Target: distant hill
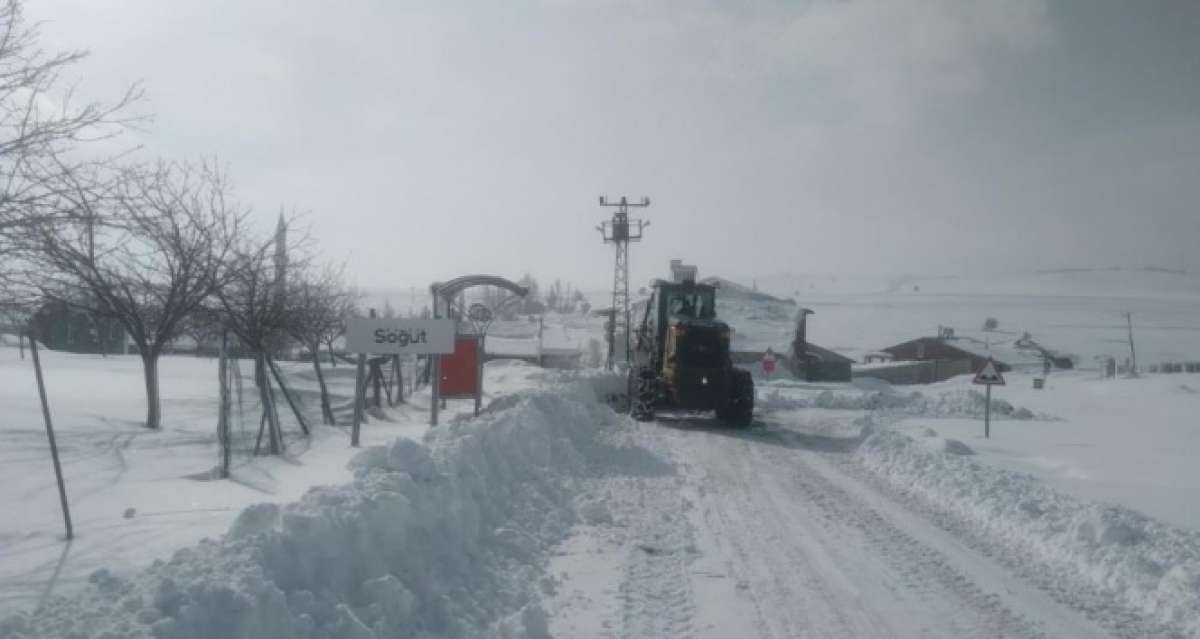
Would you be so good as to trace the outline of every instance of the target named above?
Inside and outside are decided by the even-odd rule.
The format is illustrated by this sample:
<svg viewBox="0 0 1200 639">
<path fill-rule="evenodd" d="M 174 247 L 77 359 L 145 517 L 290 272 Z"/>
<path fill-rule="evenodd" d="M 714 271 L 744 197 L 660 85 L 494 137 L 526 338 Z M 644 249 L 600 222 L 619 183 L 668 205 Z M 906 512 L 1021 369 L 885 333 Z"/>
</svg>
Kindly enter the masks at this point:
<svg viewBox="0 0 1200 639">
<path fill-rule="evenodd" d="M 1044 297 L 1079 297 L 1157 299 L 1200 298 L 1200 275 L 1183 270 L 1153 267 L 1070 268 L 1018 271 L 989 274 L 974 273 L 865 275 L 861 274 L 776 274 L 756 276 L 759 288 L 777 294 L 797 298 L 803 303 L 829 295 L 882 295 L 903 297 L 937 295 L 974 295 Z"/>
<path fill-rule="evenodd" d="M 772 295 L 758 291 L 744 285 L 716 276 L 701 279 L 701 283 L 713 285 L 719 289 L 717 294 L 719 299 L 778 303 L 792 305 L 796 304 L 793 300 L 776 297 Z"/>
</svg>

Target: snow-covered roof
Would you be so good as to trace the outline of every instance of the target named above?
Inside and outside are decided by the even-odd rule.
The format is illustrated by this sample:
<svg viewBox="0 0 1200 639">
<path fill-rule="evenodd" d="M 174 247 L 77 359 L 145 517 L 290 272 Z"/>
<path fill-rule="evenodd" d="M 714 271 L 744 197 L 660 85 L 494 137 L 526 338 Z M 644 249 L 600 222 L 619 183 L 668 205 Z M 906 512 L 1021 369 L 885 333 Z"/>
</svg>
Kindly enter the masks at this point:
<svg viewBox="0 0 1200 639">
<path fill-rule="evenodd" d="M 941 340 L 945 344 L 966 352 L 982 357 L 988 357 L 1014 367 L 1034 367 L 1042 365 L 1043 359 L 1041 353 L 1035 350 L 1016 347 L 1014 339 L 980 339 L 968 336 L 957 336 L 951 339 Z"/>
<path fill-rule="evenodd" d="M 492 355 L 516 356 L 521 357 L 537 357 L 539 353 L 539 344 L 537 339 L 507 338 L 488 335 L 485 341 L 485 351 Z"/>
</svg>

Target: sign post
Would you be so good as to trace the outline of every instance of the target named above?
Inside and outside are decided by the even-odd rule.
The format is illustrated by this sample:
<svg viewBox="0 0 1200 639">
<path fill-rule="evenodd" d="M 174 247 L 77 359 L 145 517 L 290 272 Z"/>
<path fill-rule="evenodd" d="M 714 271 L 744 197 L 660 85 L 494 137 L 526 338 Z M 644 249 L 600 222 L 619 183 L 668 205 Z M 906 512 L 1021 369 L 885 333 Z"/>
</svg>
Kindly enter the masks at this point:
<svg viewBox="0 0 1200 639">
<path fill-rule="evenodd" d="M 986 386 L 985 421 L 985 438 L 990 438 L 990 422 L 991 388 L 994 385 L 1005 385 L 1005 380 L 993 361 L 990 357 L 987 362 L 981 370 L 977 372 L 972 383 Z"/>
<path fill-rule="evenodd" d="M 352 428 L 352 446 L 358 446 L 360 425 L 363 419 L 364 408 L 362 404 L 365 387 L 366 354 L 421 354 L 430 355 L 450 353 L 454 351 L 455 322 L 448 319 L 401 319 L 353 318 L 348 322 L 346 334 L 346 351 L 359 353 L 356 373 L 354 422 Z M 436 416 L 437 406 L 435 396 L 431 410 Z"/>
</svg>

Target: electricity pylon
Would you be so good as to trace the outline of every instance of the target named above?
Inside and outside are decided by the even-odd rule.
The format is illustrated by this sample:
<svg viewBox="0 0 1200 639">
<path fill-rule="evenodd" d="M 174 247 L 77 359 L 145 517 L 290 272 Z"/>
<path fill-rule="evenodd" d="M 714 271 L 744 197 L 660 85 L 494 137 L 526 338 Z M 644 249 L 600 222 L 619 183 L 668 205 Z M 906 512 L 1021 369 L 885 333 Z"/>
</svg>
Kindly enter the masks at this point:
<svg viewBox="0 0 1200 639">
<path fill-rule="evenodd" d="M 616 202 L 611 202 L 601 195 L 599 201 L 601 207 L 617 207 L 612 219 L 601 223 L 597 228 L 601 233 L 605 243 L 615 244 L 615 259 L 612 298 L 612 311 L 608 326 L 608 352 L 606 362 L 606 370 L 612 370 L 615 364 L 616 342 L 618 336 L 623 334 L 625 362 L 629 362 L 631 349 L 630 324 L 628 246 L 629 242 L 641 241 L 643 230 L 650 222 L 639 219 L 629 220 L 628 211 L 630 207 L 642 208 L 650 206 L 650 200 L 644 197 L 638 203 L 630 203 L 624 195 Z"/>
</svg>

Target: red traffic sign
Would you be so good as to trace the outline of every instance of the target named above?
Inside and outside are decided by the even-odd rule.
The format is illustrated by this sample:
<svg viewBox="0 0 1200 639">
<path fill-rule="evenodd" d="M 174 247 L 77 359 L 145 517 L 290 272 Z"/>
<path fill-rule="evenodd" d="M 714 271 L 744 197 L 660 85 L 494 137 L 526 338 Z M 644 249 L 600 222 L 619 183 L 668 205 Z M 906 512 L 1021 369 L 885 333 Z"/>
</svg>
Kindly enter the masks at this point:
<svg viewBox="0 0 1200 639">
<path fill-rule="evenodd" d="M 982 369 L 977 372 L 973 380 L 973 384 L 988 385 L 1005 385 L 1005 381 L 993 360 L 989 359 Z"/>
</svg>

